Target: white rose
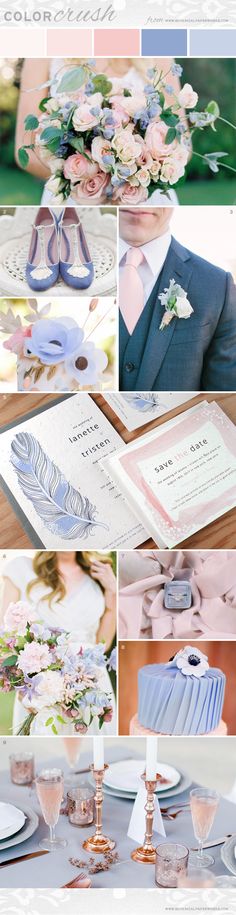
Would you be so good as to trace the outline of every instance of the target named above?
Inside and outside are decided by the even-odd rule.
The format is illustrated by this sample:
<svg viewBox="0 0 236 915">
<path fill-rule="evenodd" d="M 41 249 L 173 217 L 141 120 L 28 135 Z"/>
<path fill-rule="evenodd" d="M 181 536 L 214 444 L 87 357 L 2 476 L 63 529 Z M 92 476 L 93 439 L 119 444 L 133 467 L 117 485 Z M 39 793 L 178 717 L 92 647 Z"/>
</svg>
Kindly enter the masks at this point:
<svg viewBox="0 0 236 915">
<path fill-rule="evenodd" d="M 61 186 L 61 178 L 59 177 L 52 177 L 46 182 L 46 186 L 48 190 L 52 193 L 56 195 L 59 191 Z"/>
<path fill-rule="evenodd" d="M 186 296 L 182 297 L 178 296 L 176 301 L 175 308 L 175 312 L 179 318 L 183 318 L 185 319 L 189 318 L 191 314 L 193 311 L 193 309 L 190 303 L 187 298 Z"/>
<path fill-rule="evenodd" d="M 37 711 L 59 703 L 63 700 L 64 694 L 64 681 L 59 671 L 47 670 L 40 675 L 40 679 L 30 703 L 26 696 L 23 700 L 23 705 L 27 708 L 32 708 Z"/>
<path fill-rule="evenodd" d="M 180 105 L 186 108 L 191 108 L 191 109 L 195 107 L 198 101 L 198 94 L 195 92 L 190 84 L 186 83 L 182 88 L 178 96 L 178 101 Z"/>
<path fill-rule="evenodd" d="M 124 96 L 121 101 L 122 106 L 126 112 L 131 118 L 140 110 L 145 106 L 146 102 L 146 98 L 144 92 L 139 93 L 131 96 L 126 97 Z"/>
<path fill-rule="evenodd" d="M 64 162 L 63 158 L 50 157 L 47 163 L 49 168 L 53 175 L 56 171 L 61 171 L 63 170 Z"/>
<path fill-rule="evenodd" d="M 139 182 L 143 187 L 147 187 L 150 183 L 150 175 L 148 170 L 144 168 L 142 168 L 138 170 L 136 177 L 138 178 Z"/>
<path fill-rule="evenodd" d="M 50 114 L 59 110 L 60 105 L 58 99 L 54 98 L 50 98 L 45 104 L 45 110 Z"/>
<path fill-rule="evenodd" d="M 65 203 L 64 195 L 61 192 L 53 197 L 53 203 L 56 205 L 60 205 Z"/>
</svg>

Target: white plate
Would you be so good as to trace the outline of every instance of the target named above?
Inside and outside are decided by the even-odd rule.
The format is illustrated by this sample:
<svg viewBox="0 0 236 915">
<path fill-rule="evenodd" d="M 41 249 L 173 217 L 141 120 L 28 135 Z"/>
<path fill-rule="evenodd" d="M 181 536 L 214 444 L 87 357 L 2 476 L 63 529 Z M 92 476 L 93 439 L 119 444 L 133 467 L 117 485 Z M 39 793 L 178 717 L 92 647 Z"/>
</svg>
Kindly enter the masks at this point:
<svg viewBox="0 0 236 915">
<path fill-rule="evenodd" d="M 226 868 L 236 877 L 236 864 L 235 851 L 236 845 L 236 834 L 235 834 L 227 840 L 223 846 L 221 850 L 221 858 Z"/>
<path fill-rule="evenodd" d="M 140 782 L 140 777 L 145 770 L 145 761 L 128 759 L 120 761 L 110 765 L 104 776 L 104 784 L 111 789 L 132 793 L 137 793 Z M 164 763 L 157 762 L 157 770 L 164 778 L 168 779 L 168 783 L 162 785 L 158 784 L 158 794 L 170 789 L 176 786 L 180 780 L 180 773 L 174 768 Z"/>
<path fill-rule="evenodd" d="M 192 783 L 192 781 L 189 776 L 184 773 L 181 773 L 179 784 L 175 787 L 171 789 L 164 791 L 160 793 L 157 790 L 156 794 L 160 801 L 166 800 L 168 806 L 168 799 L 171 803 L 171 799 L 172 799 L 186 791 Z M 137 792 L 129 792 L 110 788 L 104 784 L 104 792 L 111 796 L 122 799 L 127 800 L 135 800 Z"/>
<path fill-rule="evenodd" d="M 39 819 L 37 815 L 32 808 L 28 807 L 24 805 L 24 810 L 25 820 L 24 824 L 21 829 L 16 835 L 9 838 L 1 841 L 0 852 L 5 849 L 13 847 L 25 841 L 32 836 L 38 827 L 39 823 Z M 0 864 L 1 862 L 1 855 L 0 857 Z"/>
<path fill-rule="evenodd" d="M 8 803 L 0 802 L 0 841 L 9 837 L 13 835 L 19 831 L 24 824 L 25 820 L 25 815 L 23 811 L 13 805 Z"/>
</svg>

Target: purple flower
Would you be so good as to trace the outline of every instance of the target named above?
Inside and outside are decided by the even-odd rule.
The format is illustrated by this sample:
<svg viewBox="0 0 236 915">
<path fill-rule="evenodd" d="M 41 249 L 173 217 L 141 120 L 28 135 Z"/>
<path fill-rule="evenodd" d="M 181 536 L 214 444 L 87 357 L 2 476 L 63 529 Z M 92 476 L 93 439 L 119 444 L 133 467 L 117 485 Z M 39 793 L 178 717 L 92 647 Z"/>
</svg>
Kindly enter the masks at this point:
<svg viewBox="0 0 236 915">
<path fill-rule="evenodd" d="M 117 668 L 117 651 L 116 647 L 112 650 L 108 663 L 108 670 L 112 670 L 116 672 Z"/>
</svg>

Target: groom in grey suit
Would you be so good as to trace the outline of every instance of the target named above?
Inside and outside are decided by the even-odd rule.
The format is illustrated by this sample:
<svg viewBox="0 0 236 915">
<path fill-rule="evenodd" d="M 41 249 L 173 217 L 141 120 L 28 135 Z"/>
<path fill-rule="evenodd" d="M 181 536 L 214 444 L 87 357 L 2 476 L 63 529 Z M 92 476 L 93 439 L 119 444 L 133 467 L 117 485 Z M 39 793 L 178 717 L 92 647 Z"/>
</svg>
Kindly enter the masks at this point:
<svg viewBox="0 0 236 915">
<path fill-rule="evenodd" d="M 169 226 L 173 208 L 142 208 L 120 209 L 120 328 L 119 339 L 120 391 L 155 391 L 236 391 L 236 289 L 231 275 L 188 250 L 176 241 L 171 235 Z M 182 287 L 193 310 L 187 320 L 175 316 L 164 330 L 159 330 L 164 312 L 159 296 L 173 279 Z"/>
</svg>

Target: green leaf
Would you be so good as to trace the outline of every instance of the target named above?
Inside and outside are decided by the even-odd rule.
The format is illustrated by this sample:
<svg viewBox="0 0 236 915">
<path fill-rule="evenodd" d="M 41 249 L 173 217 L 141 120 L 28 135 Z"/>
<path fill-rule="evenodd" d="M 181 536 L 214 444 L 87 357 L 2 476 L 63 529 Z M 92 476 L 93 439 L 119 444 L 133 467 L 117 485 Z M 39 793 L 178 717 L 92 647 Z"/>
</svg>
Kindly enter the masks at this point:
<svg viewBox="0 0 236 915">
<path fill-rule="evenodd" d="M 83 153 L 84 149 L 84 139 L 81 137 L 70 138 L 70 145 L 78 151 L 82 153 Z"/>
<path fill-rule="evenodd" d="M 54 721 L 53 717 L 49 717 L 46 722 L 47 723 L 45 723 L 47 727 L 53 724 L 53 719 Z"/>
<path fill-rule="evenodd" d="M 25 118 L 24 125 L 26 131 L 36 130 L 39 125 L 39 122 L 37 117 L 33 115 L 30 114 Z"/>
<path fill-rule="evenodd" d="M 46 110 L 46 104 L 49 100 L 50 96 L 43 98 L 39 104 L 39 110 L 43 112 Z"/>
<path fill-rule="evenodd" d="M 82 66 L 78 66 L 71 69 L 67 72 L 63 74 L 62 78 L 58 86 L 57 91 L 59 93 L 64 93 L 73 92 L 81 88 L 81 87 L 86 81 L 87 77 L 87 73 L 86 69 Z"/>
<path fill-rule="evenodd" d="M 165 97 L 163 92 L 159 92 L 161 93 L 158 93 L 159 97 L 159 102 L 162 108 L 164 106 L 165 102 Z"/>
<path fill-rule="evenodd" d="M 29 156 L 24 146 L 18 149 L 18 159 L 20 164 L 22 168 L 26 168 L 28 164 L 29 160 Z"/>
<path fill-rule="evenodd" d="M 105 97 L 111 92 L 112 88 L 112 82 L 109 80 L 107 78 L 104 74 L 98 74 L 94 76 L 93 76 L 92 80 L 95 92 L 101 92 L 104 97 Z"/>
<path fill-rule="evenodd" d="M 220 152 L 208 153 L 210 154 L 206 153 L 205 155 L 207 158 L 208 159 L 214 159 L 212 160 L 218 159 L 229 155 L 228 154 L 227 152 L 222 152 L 218 151 Z"/>
<path fill-rule="evenodd" d="M 132 95 L 132 94 L 129 90 L 125 88 L 123 92 L 123 96 L 126 97 L 131 97 Z"/>
<path fill-rule="evenodd" d="M 213 100 L 209 102 L 205 110 L 209 113 L 214 115 L 215 118 L 218 118 L 220 115 L 220 110 L 218 104 Z"/>
<path fill-rule="evenodd" d="M 60 139 L 62 135 L 62 133 L 61 128 L 53 127 L 54 126 L 49 126 L 42 131 L 41 138 L 43 140 L 47 143 L 49 141 L 56 139 Z"/>
<path fill-rule="evenodd" d="M 55 735 L 59 734 L 58 733 L 56 726 L 53 724 L 52 726 L 52 730 Z"/>
<path fill-rule="evenodd" d="M 62 724 L 65 724 L 66 723 L 62 716 L 58 714 L 56 717 L 57 721 Z"/>
<path fill-rule="evenodd" d="M 18 655 L 14 655 L 7 658 L 2 662 L 2 666 L 3 668 L 7 667 L 11 667 L 15 665 L 18 659 Z"/>
<path fill-rule="evenodd" d="M 46 144 L 48 150 L 54 154 L 55 153 L 58 151 L 60 144 L 60 139 L 58 138 L 54 138 L 56 139 L 53 139 Z"/>
<path fill-rule="evenodd" d="M 176 115 L 172 113 L 170 114 L 163 111 L 161 115 L 160 116 L 161 120 L 169 127 L 175 127 L 179 121 L 179 117 Z"/>
<path fill-rule="evenodd" d="M 173 142 L 176 136 L 176 132 L 175 128 L 170 127 L 167 132 L 165 139 L 165 144 L 169 145 L 170 144 Z"/>
</svg>

